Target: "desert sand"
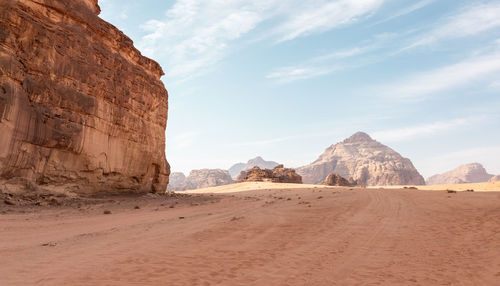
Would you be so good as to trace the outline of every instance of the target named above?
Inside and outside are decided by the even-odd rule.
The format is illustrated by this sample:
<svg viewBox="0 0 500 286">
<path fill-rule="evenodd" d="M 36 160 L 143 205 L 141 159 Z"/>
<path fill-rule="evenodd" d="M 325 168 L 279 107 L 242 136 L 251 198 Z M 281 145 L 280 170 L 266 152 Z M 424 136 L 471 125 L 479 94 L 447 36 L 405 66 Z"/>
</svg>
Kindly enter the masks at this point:
<svg viewBox="0 0 500 286">
<path fill-rule="evenodd" d="M 414 186 L 384 186 L 381 188 L 389 189 L 400 189 L 406 187 L 415 187 L 420 190 L 440 191 L 445 190 L 449 190 L 462 191 L 473 190 L 476 192 L 500 192 L 500 182 L 485 182 L 481 183 L 477 183 L 457 184 L 430 185 L 418 186 L 412 185 Z M 371 188 L 379 188 L 381 187 L 368 187 Z"/>
<path fill-rule="evenodd" d="M 244 182 L 242 183 L 238 183 L 227 185 L 214 187 L 195 189 L 197 190 L 189 190 L 184 193 L 196 194 L 220 193 L 231 193 L 251 191 L 262 190 L 290 189 L 307 189 L 328 188 L 333 189 L 337 187 L 308 184 L 279 183 L 265 182 Z"/>
<path fill-rule="evenodd" d="M 408 190 L 361 189 L 312 187 L 292 188 L 277 187 L 243 192 L 165 197 L 120 197 L 58 207 L 0 206 L 0 276 L 2 285 L 500 285 L 500 192 L 463 192 L 455 193 Z M 108 209 L 112 214 L 103 214 Z"/>
</svg>

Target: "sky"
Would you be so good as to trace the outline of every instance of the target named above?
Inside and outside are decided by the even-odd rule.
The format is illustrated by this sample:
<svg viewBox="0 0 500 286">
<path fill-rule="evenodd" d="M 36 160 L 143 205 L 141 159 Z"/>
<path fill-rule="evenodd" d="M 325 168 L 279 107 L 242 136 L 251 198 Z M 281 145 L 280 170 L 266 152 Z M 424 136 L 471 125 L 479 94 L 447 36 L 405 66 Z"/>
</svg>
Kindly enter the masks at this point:
<svg viewBox="0 0 500 286">
<path fill-rule="evenodd" d="M 465 163 L 481 162 L 489 173 L 500 174 L 500 1 L 422 0 L 253 0 L 100 0 L 101 17 L 116 26 L 132 39 L 142 54 L 159 62 L 166 73 L 162 79 L 169 93 L 169 113 L 166 135 L 166 155 L 173 171 L 188 173 L 191 169 L 214 168 L 227 169 L 236 162 L 244 162 L 257 156 L 282 163 L 289 167 L 298 167 L 312 162 L 329 146 L 343 140 L 358 131 L 363 131 L 410 159 L 424 177 L 447 171 Z"/>
</svg>

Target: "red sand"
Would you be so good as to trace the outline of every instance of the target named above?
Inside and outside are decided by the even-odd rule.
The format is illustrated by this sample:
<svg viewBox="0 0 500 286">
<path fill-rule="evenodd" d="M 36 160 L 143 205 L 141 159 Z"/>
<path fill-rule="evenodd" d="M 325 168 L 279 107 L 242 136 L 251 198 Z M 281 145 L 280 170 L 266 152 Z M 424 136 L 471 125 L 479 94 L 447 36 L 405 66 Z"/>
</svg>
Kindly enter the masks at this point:
<svg viewBox="0 0 500 286">
<path fill-rule="evenodd" d="M 30 213 L 0 214 L 0 285 L 7 285 L 309 285 L 500 285 L 500 193 L 456 193 L 403 190 L 361 190 L 297 189 L 293 190 L 265 190 L 223 195 L 220 201 L 174 207 L 148 204 L 135 211 L 130 203 L 96 206 L 84 211 L 61 208 L 50 208 Z M 113 214 L 104 215 L 102 210 L 108 206 Z"/>
</svg>

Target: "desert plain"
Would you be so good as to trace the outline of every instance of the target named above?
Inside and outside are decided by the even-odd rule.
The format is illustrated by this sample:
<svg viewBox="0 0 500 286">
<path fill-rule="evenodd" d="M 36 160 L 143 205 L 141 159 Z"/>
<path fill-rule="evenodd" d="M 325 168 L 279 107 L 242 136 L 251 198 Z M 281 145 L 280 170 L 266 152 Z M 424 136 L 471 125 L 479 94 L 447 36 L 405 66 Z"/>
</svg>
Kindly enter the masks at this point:
<svg viewBox="0 0 500 286">
<path fill-rule="evenodd" d="M 0 205 L 0 275 L 2 285 L 500 285 L 500 192 L 449 192 L 442 190 L 431 191 L 408 189 L 379 189 L 317 186 L 262 183 L 245 183 L 178 194 L 94 197 L 59 201 L 58 206 Z"/>
</svg>

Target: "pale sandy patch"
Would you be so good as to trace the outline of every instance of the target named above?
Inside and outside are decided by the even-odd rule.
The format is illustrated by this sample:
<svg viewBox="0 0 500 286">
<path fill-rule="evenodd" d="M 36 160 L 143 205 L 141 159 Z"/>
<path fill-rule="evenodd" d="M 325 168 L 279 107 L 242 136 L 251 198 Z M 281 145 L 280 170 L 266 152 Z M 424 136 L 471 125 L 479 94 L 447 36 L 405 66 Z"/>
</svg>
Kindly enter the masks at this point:
<svg viewBox="0 0 500 286">
<path fill-rule="evenodd" d="M 292 189 L 303 189 L 326 188 L 336 188 L 336 187 L 308 184 L 277 183 L 267 182 L 245 182 L 243 183 L 238 183 L 227 185 L 222 186 L 205 188 L 193 190 L 189 190 L 181 193 L 191 193 L 195 194 L 210 193 L 232 193 L 259 190 Z"/>
<path fill-rule="evenodd" d="M 433 190 L 437 191 L 446 190 L 452 190 L 461 191 L 472 190 L 482 192 L 500 192 L 500 182 L 486 182 L 482 183 L 457 184 L 430 185 L 420 186 L 411 185 L 387 186 L 371 186 L 367 188 L 373 188 L 398 189 L 411 187 L 415 187 L 421 190 Z"/>
</svg>

